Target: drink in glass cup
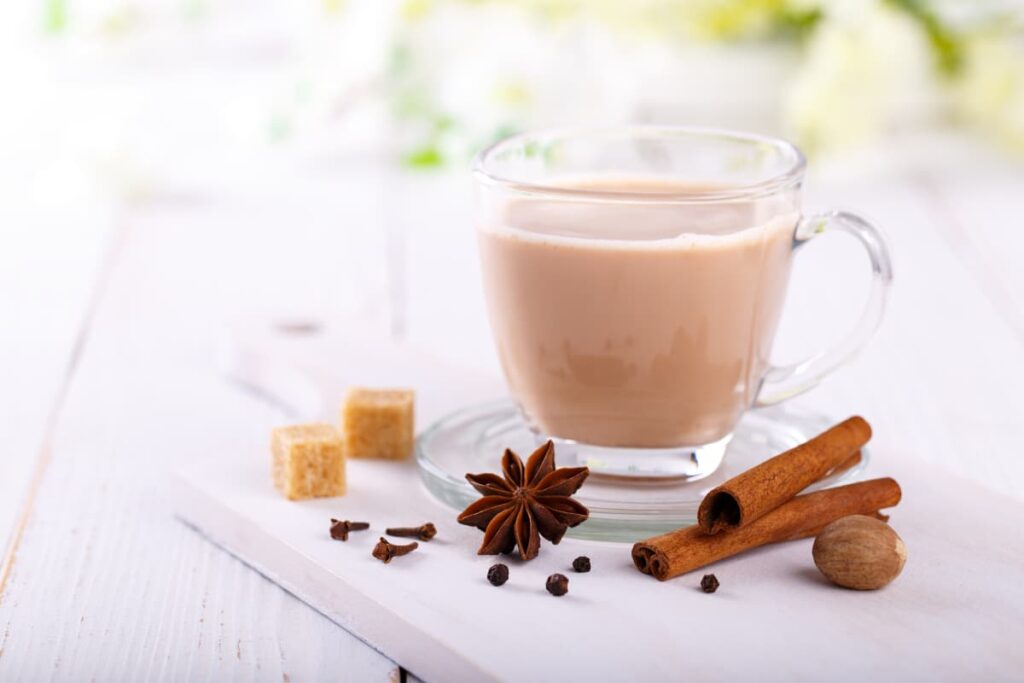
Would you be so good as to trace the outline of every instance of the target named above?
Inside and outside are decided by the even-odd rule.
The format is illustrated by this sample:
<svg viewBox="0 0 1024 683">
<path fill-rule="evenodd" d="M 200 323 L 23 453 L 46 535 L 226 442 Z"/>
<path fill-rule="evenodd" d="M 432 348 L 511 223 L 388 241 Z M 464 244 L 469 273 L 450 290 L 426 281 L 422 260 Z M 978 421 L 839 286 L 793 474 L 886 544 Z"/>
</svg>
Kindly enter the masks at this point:
<svg viewBox="0 0 1024 683">
<path fill-rule="evenodd" d="M 486 299 L 497 351 L 511 392 L 534 433 L 587 451 L 588 463 L 645 461 L 639 475 L 703 477 L 715 469 L 742 414 L 754 406 L 775 403 L 810 388 L 864 344 L 880 321 L 891 271 L 885 245 L 877 231 L 859 217 L 841 211 L 802 217 L 799 196 L 805 161 L 797 148 L 783 141 L 752 135 L 689 128 L 633 126 L 529 133 L 500 142 L 477 159 L 478 233 Z M 794 251 L 814 236 L 836 228 L 858 237 L 871 257 L 874 276 L 869 304 L 853 334 L 839 347 L 795 366 L 775 367 L 769 358 L 782 310 Z"/>
</svg>

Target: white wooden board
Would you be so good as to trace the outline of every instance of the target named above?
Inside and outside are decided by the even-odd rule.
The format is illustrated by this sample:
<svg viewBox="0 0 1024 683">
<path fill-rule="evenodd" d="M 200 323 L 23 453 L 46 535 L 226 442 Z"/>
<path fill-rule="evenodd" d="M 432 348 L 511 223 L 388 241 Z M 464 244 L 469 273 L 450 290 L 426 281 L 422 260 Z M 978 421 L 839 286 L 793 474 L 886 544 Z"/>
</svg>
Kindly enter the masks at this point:
<svg viewBox="0 0 1024 683">
<path fill-rule="evenodd" d="M 565 540 L 559 547 L 546 545 L 537 559 L 527 564 L 508 558 L 512 578 L 503 588 L 491 587 L 485 580 L 486 569 L 497 558 L 476 556 L 480 532 L 457 524 L 454 511 L 435 501 L 420 483 L 413 463 L 350 462 L 350 493 L 342 498 L 294 503 L 281 499 L 269 485 L 268 452 L 203 453 L 180 477 L 173 500 L 181 518 L 424 680 L 528 680 L 747 677 L 755 675 L 781 679 L 948 678 L 1012 679 L 1024 673 L 1024 584 L 1023 505 L 908 456 L 875 448 L 870 476 L 894 475 L 904 486 L 904 501 L 890 520 L 909 547 L 909 561 L 901 578 L 883 591 L 864 593 L 835 589 L 818 576 L 810 557 L 810 540 L 763 549 L 712 567 L 723 584 L 718 593 L 706 596 L 696 588 L 702 571 L 663 584 L 638 573 L 631 565 L 628 545 Z M 487 386 L 487 381 L 436 363 L 422 363 L 394 348 L 374 351 L 390 358 L 386 372 L 421 367 L 413 383 L 423 387 L 434 376 L 433 402 L 437 408 L 487 397 L 459 391 L 460 386 Z M 386 566 L 369 555 L 385 526 L 435 521 L 439 538 Z M 329 517 L 369 520 L 374 526 L 342 543 L 328 538 Z M 544 577 L 556 571 L 570 576 L 570 595 L 557 599 L 544 592 Z M 592 557 L 594 569 L 590 574 L 573 574 L 569 564 L 579 553 Z M 362 364 L 362 376 L 371 376 L 381 357 Z"/>
</svg>

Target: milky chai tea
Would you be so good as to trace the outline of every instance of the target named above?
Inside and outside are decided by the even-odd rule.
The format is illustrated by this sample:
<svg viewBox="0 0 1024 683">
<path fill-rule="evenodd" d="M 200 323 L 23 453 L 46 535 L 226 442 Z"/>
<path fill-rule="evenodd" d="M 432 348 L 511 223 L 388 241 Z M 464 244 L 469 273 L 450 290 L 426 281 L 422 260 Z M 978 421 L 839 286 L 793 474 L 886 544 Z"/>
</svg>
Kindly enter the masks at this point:
<svg viewBox="0 0 1024 683">
<path fill-rule="evenodd" d="M 488 306 L 500 360 L 513 394 L 544 433 L 604 446 L 661 447 L 707 443 L 725 436 L 753 401 L 766 368 L 787 285 L 797 213 L 774 198 L 710 204 L 688 204 L 513 197 L 478 230 Z M 678 196 L 710 190 L 705 186 L 639 178 L 575 180 L 562 186 L 601 192 Z"/>
</svg>

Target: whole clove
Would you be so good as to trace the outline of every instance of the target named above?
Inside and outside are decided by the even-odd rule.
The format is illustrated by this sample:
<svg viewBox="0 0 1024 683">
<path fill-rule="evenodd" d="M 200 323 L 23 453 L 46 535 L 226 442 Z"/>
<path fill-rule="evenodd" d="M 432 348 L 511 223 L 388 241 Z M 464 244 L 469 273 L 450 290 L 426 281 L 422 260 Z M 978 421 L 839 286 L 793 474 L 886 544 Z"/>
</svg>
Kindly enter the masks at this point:
<svg viewBox="0 0 1024 683">
<path fill-rule="evenodd" d="M 398 537 L 409 537 L 416 538 L 422 541 L 429 541 L 437 535 L 437 529 L 433 523 L 428 522 L 418 527 L 406 527 L 390 528 L 386 529 L 386 534 Z"/>
<path fill-rule="evenodd" d="M 549 576 L 546 582 L 546 588 L 548 592 L 555 596 L 564 596 L 568 591 L 568 585 L 569 581 L 567 577 L 561 574 L 557 573 Z"/>
<path fill-rule="evenodd" d="M 334 540 L 348 541 L 349 532 L 368 529 L 370 525 L 366 522 L 355 522 L 347 520 L 339 520 L 331 518 L 330 535 Z"/>
<path fill-rule="evenodd" d="M 414 542 L 404 545 L 400 545 L 392 544 L 384 538 L 380 536 L 380 540 L 372 550 L 372 556 L 380 560 L 386 564 L 390 562 L 392 558 L 408 554 L 415 550 L 419 544 Z"/>
</svg>

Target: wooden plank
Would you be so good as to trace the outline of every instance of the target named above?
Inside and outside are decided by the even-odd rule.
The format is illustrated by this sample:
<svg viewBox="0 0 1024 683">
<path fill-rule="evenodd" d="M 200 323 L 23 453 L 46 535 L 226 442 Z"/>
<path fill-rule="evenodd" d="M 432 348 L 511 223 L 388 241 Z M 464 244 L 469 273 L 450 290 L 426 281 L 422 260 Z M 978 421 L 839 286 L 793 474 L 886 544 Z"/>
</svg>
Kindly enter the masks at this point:
<svg viewBox="0 0 1024 683">
<path fill-rule="evenodd" d="M 15 553 L 25 510 L 30 504 L 33 480 L 39 478 L 45 469 L 47 452 L 44 446 L 46 434 L 52 430 L 88 326 L 89 315 L 116 247 L 115 214 L 103 203 L 45 208 L 14 198 L 0 207 L 0 239 L 5 245 L 0 256 L 0 328 L 9 332 L 0 336 L 0 385 L 7 390 L 0 392 L 0 443 L 4 444 L 3 474 L 0 478 L 0 549 L 0 595 L 9 557 Z"/>
<path fill-rule="evenodd" d="M 465 173 L 436 175 L 425 178 L 403 177 L 401 185 L 405 209 L 392 219 L 406 226 L 406 272 L 407 304 L 405 312 L 407 323 L 405 339 L 419 348 L 425 349 L 463 367 L 472 367 L 485 372 L 497 372 L 498 365 L 487 320 L 479 267 L 471 188 Z"/>
<path fill-rule="evenodd" d="M 1024 605 L 1024 589 L 1014 581 L 1024 557 L 1024 539 L 1013 527 L 1024 506 L 944 472 L 919 459 L 889 451 L 885 462 L 871 468 L 876 475 L 892 475 L 904 483 L 905 503 L 892 511 L 892 523 L 912 549 L 904 575 L 883 592 L 857 593 L 829 587 L 812 566 L 809 540 L 781 545 L 714 566 L 724 588 L 712 598 L 696 590 L 701 571 L 664 585 L 632 568 L 627 544 L 586 542 L 571 538 L 544 548 L 536 560 L 526 563 L 507 557 L 512 579 L 498 590 L 483 578 L 494 558 L 474 554 L 481 533 L 455 523 L 455 511 L 442 506 L 422 488 L 415 470 L 400 463 L 350 462 L 350 491 L 344 498 L 296 503 L 282 500 L 273 490 L 262 462 L 254 466 L 251 452 L 237 451 L 188 470 L 178 500 L 180 512 L 216 539 L 324 612 L 393 655 L 407 669 L 426 680 L 607 680 L 672 678 L 682 671 L 694 678 L 744 679 L 764 669 L 783 679 L 812 678 L 824 670 L 841 671 L 841 679 L 858 680 L 884 672 L 889 677 L 940 676 L 959 678 L 1012 676 L 1024 662 L 1018 644 L 1024 630 L 1018 616 Z M 328 538 L 323 522 L 334 514 L 369 519 L 375 529 L 408 520 L 432 519 L 440 530 L 436 539 L 385 567 L 369 556 L 377 533 L 360 533 L 343 544 Z M 545 576 L 558 570 L 570 576 L 570 595 L 556 600 L 544 591 Z M 588 554 L 595 568 L 590 574 L 573 574 L 567 567 L 578 554 Z M 446 367 L 438 374 L 443 384 L 459 376 Z M 986 581 L 973 581 L 979 564 L 985 567 Z M 568 637 L 588 647 L 566 648 Z M 530 652 L 528 657 L 508 657 L 508 651 Z M 779 619 L 779 604 L 786 604 L 785 618 Z M 460 393 L 457 385 L 448 388 L 454 399 Z M 463 403 L 480 398 L 464 392 Z"/>
<path fill-rule="evenodd" d="M 274 312 L 290 311 L 288 300 L 305 301 L 303 289 L 334 281 L 343 292 L 373 291 L 362 280 L 338 278 L 336 258 L 317 252 L 318 237 L 331 233 L 333 215 L 282 231 L 278 222 L 287 214 L 287 198 L 262 214 L 247 201 L 214 207 L 203 204 L 163 206 L 131 216 L 133 234 L 115 268 L 52 435 L 52 459 L 38 489 L 0 605 L 0 679 L 155 679 L 168 680 L 241 678 L 309 680 L 348 676 L 355 680 L 396 680 L 401 674 L 395 664 L 177 523 L 163 494 L 168 471 L 195 442 L 205 443 L 211 455 L 240 448 L 262 453 L 270 426 L 282 419 L 280 412 L 222 380 L 216 358 L 222 320 L 247 305 L 260 306 L 253 294 L 276 298 Z M 294 254 L 307 269 L 274 272 L 287 243 L 307 246 L 316 255 Z M 354 247 L 347 258 L 360 258 Z M 320 278 L 309 270 L 319 265 Z"/>
<path fill-rule="evenodd" d="M 972 279 L 991 301 L 1005 322 L 1016 334 L 1024 351 L 1024 270 L 1020 263 L 1024 250 L 1024 192 L 1024 172 L 995 176 L 985 175 L 975 178 L 953 180 L 927 176 L 918 179 L 916 184 L 929 203 L 936 230 L 961 261 Z"/>
</svg>

